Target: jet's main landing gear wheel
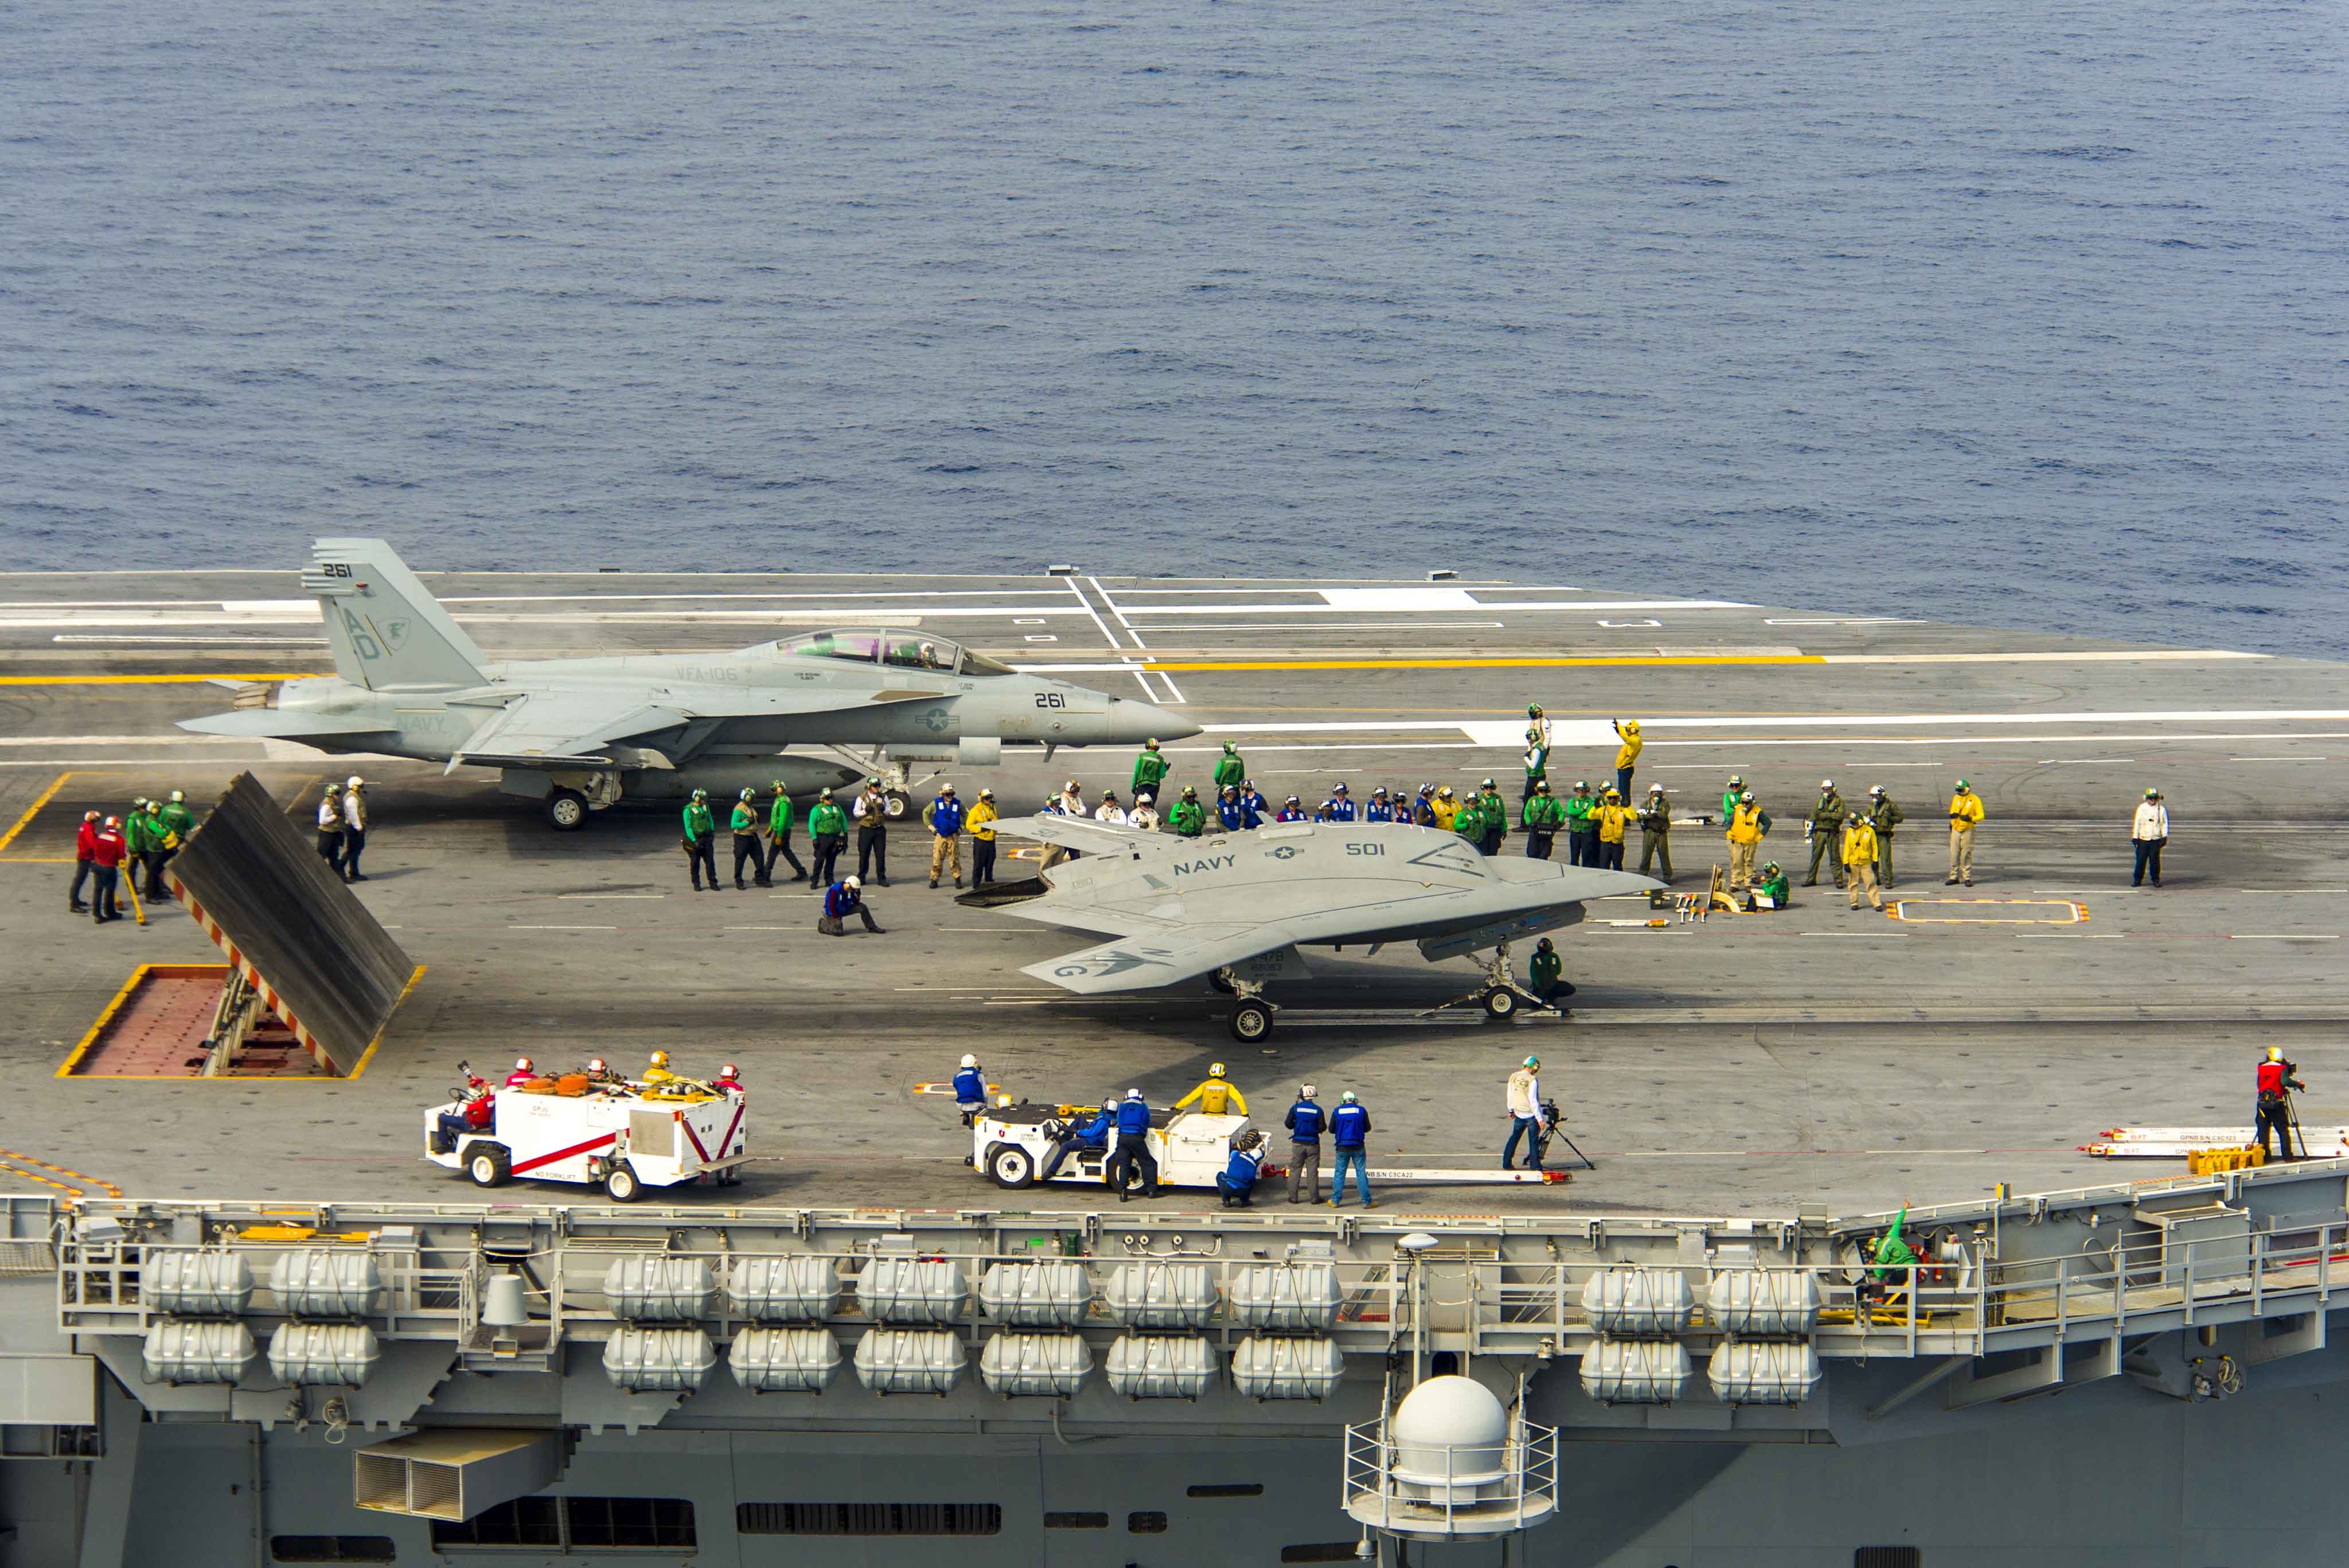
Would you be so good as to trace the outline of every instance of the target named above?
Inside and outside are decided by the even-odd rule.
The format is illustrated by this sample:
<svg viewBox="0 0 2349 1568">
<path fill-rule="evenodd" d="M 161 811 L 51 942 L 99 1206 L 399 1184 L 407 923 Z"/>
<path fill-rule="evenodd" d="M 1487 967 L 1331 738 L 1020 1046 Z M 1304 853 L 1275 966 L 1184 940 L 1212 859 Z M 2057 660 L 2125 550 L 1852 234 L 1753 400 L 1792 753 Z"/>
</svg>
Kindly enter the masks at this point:
<svg viewBox="0 0 2349 1568">
<path fill-rule="evenodd" d="M 1496 987 L 1487 989 L 1482 999 L 1484 1008 L 1488 1016 L 1497 1021 L 1505 1021 L 1514 1018 L 1520 1009 L 1520 1000 L 1515 992 L 1507 987 Z"/>
<path fill-rule="evenodd" d="M 885 810 L 887 819 L 894 822 L 905 818 L 913 809 L 910 794 L 903 790 L 892 789 L 885 792 Z"/>
<path fill-rule="evenodd" d="M 558 831 L 576 831 L 585 826 L 589 815 L 587 797 L 576 790 L 558 786 L 552 790 L 543 802 L 543 809 L 548 825 Z"/>
<path fill-rule="evenodd" d="M 1244 979 L 1227 965 L 1211 971 L 1211 981 L 1216 989 L 1239 998 L 1229 1018 L 1228 1028 L 1234 1039 L 1244 1044 L 1258 1043 L 1272 1033 L 1276 1006 L 1262 998 L 1263 982 Z"/>
</svg>

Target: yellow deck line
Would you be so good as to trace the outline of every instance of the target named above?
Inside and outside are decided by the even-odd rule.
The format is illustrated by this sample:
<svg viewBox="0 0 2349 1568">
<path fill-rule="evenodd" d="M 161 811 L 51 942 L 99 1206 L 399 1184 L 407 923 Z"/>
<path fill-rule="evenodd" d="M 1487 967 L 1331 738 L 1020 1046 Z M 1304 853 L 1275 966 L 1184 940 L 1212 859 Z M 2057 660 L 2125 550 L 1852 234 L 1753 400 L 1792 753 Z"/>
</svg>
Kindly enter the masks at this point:
<svg viewBox="0 0 2349 1568">
<path fill-rule="evenodd" d="M 2086 906 L 2075 900 L 2054 899 L 1941 898 L 1926 897 L 1915 898 L 1891 900 L 1886 912 L 1890 919 L 1907 923 L 1992 924 L 2023 925 L 2086 923 L 2091 919 Z M 2033 916 L 1930 916 L 1907 914 L 1904 907 L 1913 904 L 1920 907 L 1947 905 L 1993 906 L 2016 909 L 2060 909 L 2068 911 L 2069 918 L 2047 918 Z"/>
<path fill-rule="evenodd" d="M 5 835 L 0 835 L 0 851 L 5 851 L 59 791 L 74 774 L 69 771 L 60 774 L 34 802 L 20 816 Z"/>
<path fill-rule="evenodd" d="M 183 1075 L 109 1075 L 83 1080 L 93 1083 L 160 1082 L 181 1084 L 226 1084 L 243 1085 L 289 1084 L 341 1084 L 356 1079 L 367 1068 L 398 1012 L 427 971 L 428 966 L 418 964 L 407 981 L 382 1028 L 377 1033 L 347 1078 L 330 1073 L 287 1076 L 224 1075 L 214 1077 Z M 154 968 L 229 970 L 228 964 L 141 964 L 53 1075 L 61 1078 L 76 1076 L 76 1067 L 145 976 Z"/>
<path fill-rule="evenodd" d="M 126 1003 L 133 992 L 156 965 L 147 963 L 138 966 L 53 1075 L 61 1079 L 74 1076 L 76 1068 L 115 1015 Z M 226 964 L 216 966 L 187 966 L 228 969 Z"/>
<path fill-rule="evenodd" d="M 1139 661 L 1136 669 L 1179 672 L 1269 672 L 1324 670 L 1620 667 L 1820 665 L 1827 662 L 1823 655 L 1744 655 L 1579 657 L 1500 656 L 1423 659 L 1384 659 L 1189 662 Z"/>
<path fill-rule="evenodd" d="M 21 687 L 204 683 L 218 680 L 260 681 L 313 678 L 318 671 L 294 671 L 246 672 L 225 671 L 208 673 L 166 673 L 150 674 L 0 676 L 0 686 Z"/>
<path fill-rule="evenodd" d="M 300 781 L 288 799 L 285 808 L 285 815 L 290 817 L 295 816 L 302 805 L 303 797 L 310 787 L 319 784 L 326 776 L 322 774 L 311 774 L 305 776 Z"/>
<path fill-rule="evenodd" d="M 387 1016 L 386 1020 L 366 1049 L 346 1081 L 357 1078 L 366 1070 L 394 1018 L 426 972 L 428 966 L 419 964 L 414 970 Z"/>
</svg>

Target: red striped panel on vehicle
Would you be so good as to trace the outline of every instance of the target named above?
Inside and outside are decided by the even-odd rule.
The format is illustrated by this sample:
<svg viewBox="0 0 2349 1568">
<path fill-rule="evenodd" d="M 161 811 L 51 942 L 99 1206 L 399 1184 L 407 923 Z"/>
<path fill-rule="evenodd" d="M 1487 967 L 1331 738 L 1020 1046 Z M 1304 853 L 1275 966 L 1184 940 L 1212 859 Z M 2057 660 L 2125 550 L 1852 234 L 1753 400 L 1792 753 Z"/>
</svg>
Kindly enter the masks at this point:
<svg viewBox="0 0 2349 1568">
<path fill-rule="evenodd" d="M 726 1130 L 719 1139 L 719 1155 L 723 1155 L 730 1147 L 735 1131 L 740 1126 L 746 1106 L 739 1101 L 735 1107 L 734 1115 Z M 689 1119 L 680 1114 L 678 1119 L 704 1165 L 709 1163 L 713 1158 L 698 1138 Z"/>
<path fill-rule="evenodd" d="M 517 1176 L 564 1159 L 588 1153 L 616 1142 L 618 1134 L 609 1133 L 568 1147 L 512 1165 L 510 1172 Z"/>
</svg>

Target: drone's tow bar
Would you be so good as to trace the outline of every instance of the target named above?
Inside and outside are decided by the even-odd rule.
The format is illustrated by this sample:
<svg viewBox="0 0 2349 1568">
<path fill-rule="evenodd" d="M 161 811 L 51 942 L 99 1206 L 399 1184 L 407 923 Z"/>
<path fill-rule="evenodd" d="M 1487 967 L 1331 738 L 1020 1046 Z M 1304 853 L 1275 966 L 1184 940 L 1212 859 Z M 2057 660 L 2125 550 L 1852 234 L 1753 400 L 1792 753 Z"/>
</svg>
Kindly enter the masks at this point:
<svg viewBox="0 0 2349 1568">
<path fill-rule="evenodd" d="M 1377 1186 L 1441 1186 L 1462 1187 L 1519 1185 L 1561 1185 L 1570 1180 L 1570 1172 L 1563 1169 L 1513 1169 L 1368 1167 L 1367 1179 Z M 1286 1168 L 1267 1165 L 1262 1179 L 1268 1181 L 1287 1174 Z"/>
</svg>

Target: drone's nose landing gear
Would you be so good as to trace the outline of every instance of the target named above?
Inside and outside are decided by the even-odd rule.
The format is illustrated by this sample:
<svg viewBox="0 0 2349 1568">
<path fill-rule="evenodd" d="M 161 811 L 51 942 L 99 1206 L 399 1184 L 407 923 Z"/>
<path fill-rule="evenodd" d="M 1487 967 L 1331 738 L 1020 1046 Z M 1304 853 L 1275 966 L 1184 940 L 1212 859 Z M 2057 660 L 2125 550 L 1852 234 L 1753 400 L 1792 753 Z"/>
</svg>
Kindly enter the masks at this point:
<svg viewBox="0 0 2349 1568">
<path fill-rule="evenodd" d="M 1238 999 L 1227 1024 L 1233 1039 L 1247 1044 L 1261 1042 L 1272 1033 L 1277 1005 L 1263 998 L 1264 982 L 1244 979 L 1227 965 L 1214 971 L 1210 982 L 1217 990 Z"/>
<path fill-rule="evenodd" d="M 1512 972 L 1508 942 L 1504 940 L 1485 962 L 1485 983 L 1421 1015 L 1433 1016 L 1451 1009 L 1472 1004 L 1481 1006 L 1490 1019 L 1505 1022 L 1512 1020 L 1527 1009 L 1542 1010 L 1552 1006 L 1517 983 Z M 1568 1010 L 1560 1007 L 1553 1009 L 1564 1017 Z"/>
</svg>

